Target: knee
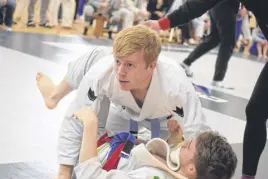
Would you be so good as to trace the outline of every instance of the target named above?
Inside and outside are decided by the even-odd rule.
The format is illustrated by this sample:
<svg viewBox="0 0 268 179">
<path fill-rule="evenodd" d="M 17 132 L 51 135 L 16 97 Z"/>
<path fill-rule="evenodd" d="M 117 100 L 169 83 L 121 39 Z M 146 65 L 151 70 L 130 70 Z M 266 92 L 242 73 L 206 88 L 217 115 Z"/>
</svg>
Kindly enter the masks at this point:
<svg viewBox="0 0 268 179">
<path fill-rule="evenodd" d="M 233 50 L 235 46 L 235 38 L 224 38 L 226 39 L 222 39 L 221 42 L 221 46 L 225 47 L 224 48 Z"/>
<path fill-rule="evenodd" d="M 86 5 L 84 9 L 85 15 L 88 16 L 93 16 L 94 10 L 94 8 L 90 5 Z"/>
<path fill-rule="evenodd" d="M 220 39 L 217 37 L 214 38 L 210 41 L 212 42 L 210 42 L 212 47 L 215 47 L 219 45 L 220 43 Z"/>
</svg>

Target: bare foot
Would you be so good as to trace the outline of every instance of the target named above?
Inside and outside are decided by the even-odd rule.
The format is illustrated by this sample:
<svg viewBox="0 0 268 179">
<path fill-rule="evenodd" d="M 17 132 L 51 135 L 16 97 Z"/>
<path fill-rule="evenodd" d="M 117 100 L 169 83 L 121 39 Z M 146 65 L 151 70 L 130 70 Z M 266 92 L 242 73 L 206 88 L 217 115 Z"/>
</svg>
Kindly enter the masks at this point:
<svg viewBox="0 0 268 179">
<path fill-rule="evenodd" d="M 54 109 L 59 101 L 52 97 L 54 91 L 56 87 L 52 80 L 49 77 L 42 73 L 38 72 L 36 75 L 36 77 L 37 85 L 44 99 L 45 105 L 50 109 Z"/>
</svg>

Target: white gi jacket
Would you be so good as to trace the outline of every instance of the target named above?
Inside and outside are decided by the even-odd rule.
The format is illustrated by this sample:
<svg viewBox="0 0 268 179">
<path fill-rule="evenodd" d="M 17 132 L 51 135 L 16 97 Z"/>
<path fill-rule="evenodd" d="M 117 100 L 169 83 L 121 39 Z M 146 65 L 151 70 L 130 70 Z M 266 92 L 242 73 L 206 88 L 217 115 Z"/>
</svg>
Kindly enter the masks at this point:
<svg viewBox="0 0 268 179">
<path fill-rule="evenodd" d="M 185 139 L 191 139 L 196 137 L 199 133 L 210 129 L 203 114 L 200 101 L 191 82 L 187 78 L 182 68 L 174 61 L 161 55 L 158 60 L 149 89 L 141 110 L 129 91 L 122 91 L 119 87 L 113 69 L 114 57 L 109 53 L 103 53 L 103 50 L 96 49 L 89 53 L 77 61 L 70 64 L 68 71 L 67 77 L 72 87 L 74 88 L 78 87 L 76 98 L 70 106 L 66 114 L 60 131 L 59 146 L 59 160 L 61 164 L 75 165 L 77 161 L 80 149 L 83 127 L 79 121 L 72 118 L 74 112 L 86 106 L 92 105 L 95 111 L 98 115 L 99 123 L 99 135 L 102 135 L 106 126 L 107 117 L 109 112 L 111 102 L 116 115 L 124 119 L 123 121 L 131 119 L 142 123 L 149 119 L 161 118 L 161 127 L 164 127 L 167 133 L 167 117 L 172 114 L 178 121 L 182 129 Z M 122 125 L 119 120 L 116 126 L 120 127 Z M 111 120 L 116 123 L 117 117 Z M 80 84 L 79 82 L 84 74 L 84 76 Z M 85 69 L 78 67 L 82 65 Z M 121 130 L 126 132 L 126 129 Z"/>
<path fill-rule="evenodd" d="M 166 164 L 161 163 L 158 159 L 153 156 L 149 151 L 153 150 L 154 155 L 158 156 L 162 156 L 166 157 L 169 154 L 166 149 L 169 146 L 164 146 L 163 142 L 159 143 L 159 139 L 152 139 L 147 145 L 141 144 L 133 148 L 128 159 L 120 158 L 117 170 L 111 170 L 108 172 L 102 169 L 102 165 L 100 162 L 101 156 L 105 156 L 106 150 L 102 153 L 97 157 L 90 159 L 82 163 L 75 167 L 75 171 L 77 179 L 152 179 L 155 175 L 161 179 L 188 179 L 183 176 L 169 169 Z"/>
<path fill-rule="evenodd" d="M 182 128 L 184 136 L 187 140 L 195 137 L 198 132 L 205 131 L 210 129 L 207 124 L 203 114 L 200 101 L 191 82 L 187 78 L 182 68 L 174 61 L 164 56 L 160 55 L 153 75 L 152 80 L 145 99 L 142 109 L 138 107 L 130 91 L 124 91 L 119 88 L 119 84 L 115 77 L 115 73 L 113 69 L 114 58 L 111 54 L 100 59 L 90 68 L 79 86 L 75 103 L 80 107 L 87 105 L 93 105 L 97 113 L 102 114 L 105 118 L 108 114 L 107 108 L 101 109 L 104 104 L 103 100 L 107 98 L 116 106 L 117 114 L 128 120 L 131 119 L 137 121 L 142 121 L 145 119 L 166 118 L 172 114 L 177 118 Z M 102 118 L 103 126 L 106 119 Z M 182 108 L 183 112 L 179 109 Z"/>
</svg>

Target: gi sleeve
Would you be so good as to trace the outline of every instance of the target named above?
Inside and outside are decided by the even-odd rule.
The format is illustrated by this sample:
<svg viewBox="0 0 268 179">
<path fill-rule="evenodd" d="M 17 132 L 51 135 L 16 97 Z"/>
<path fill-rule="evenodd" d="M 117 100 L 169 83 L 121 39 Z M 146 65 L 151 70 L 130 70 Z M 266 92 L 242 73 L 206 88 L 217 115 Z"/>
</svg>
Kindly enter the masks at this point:
<svg viewBox="0 0 268 179">
<path fill-rule="evenodd" d="M 177 9 L 171 13 L 165 18 L 163 18 L 158 21 L 160 26 L 163 30 L 168 30 L 166 29 L 172 28 L 179 25 L 187 23 L 195 18 L 199 17 L 207 11 L 212 8 L 217 4 L 226 0 L 187 0 L 186 2 Z"/>
<path fill-rule="evenodd" d="M 202 109 L 201 103 L 198 96 L 197 95 L 193 86 L 190 82 L 186 83 L 187 85 L 182 87 L 181 92 L 176 97 L 177 102 L 178 104 L 182 104 L 182 108 L 176 107 L 176 110 L 173 110 L 182 117 L 182 123 L 184 123 L 180 126 L 182 127 L 183 133 L 185 139 L 192 139 L 196 138 L 198 134 L 202 132 L 211 130 L 211 129 L 208 125 Z"/>
<path fill-rule="evenodd" d="M 92 158 L 84 162 L 79 164 L 74 170 L 75 170 L 76 176 L 79 179 L 130 179 L 130 178 L 124 171 L 116 170 L 111 170 L 108 172 L 104 170 L 101 168 L 102 166 L 97 156 L 96 158 Z"/>
<path fill-rule="evenodd" d="M 97 47 L 87 52 L 80 57 L 76 60 L 69 63 L 68 66 L 66 77 L 68 83 L 72 88 L 73 89 L 77 89 L 81 81 L 90 68 L 94 65 L 93 64 L 103 57 L 109 54 L 109 51 L 104 47 Z"/>
<path fill-rule="evenodd" d="M 99 88 L 95 88 L 94 83 L 94 75 L 89 71 L 84 77 L 79 86 L 76 95 L 75 100 L 71 104 L 68 109 L 60 129 L 58 143 L 58 158 L 60 164 L 69 165 L 76 165 L 77 161 L 78 161 L 83 133 L 83 126 L 80 121 L 72 117 L 74 113 L 84 107 L 91 106 L 96 113 L 98 117 L 98 135 L 100 136 L 104 134 L 106 125 L 107 118 L 109 111 L 110 101 L 108 97 L 103 93 L 99 94 L 94 92 Z"/>
<path fill-rule="evenodd" d="M 82 98 L 76 98 L 80 101 L 85 100 L 87 100 L 81 104 L 85 104 L 79 108 L 87 106 L 92 106 L 93 109 L 97 115 L 98 119 L 99 135 L 102 135 L 105 129 L 106 125 L 106 123 L 109 111 L 110 103 L 110 101 L 106 94 L 98 92 L 100 91 L 98 87 L 95 86 L 99 84 L 97 84 L 95 83 L 94 76 L 93 74 L 89 72 L 85 77 L 83 80 L 80 91 L 79 89 L 77 93 L 77 94 L 85 94 L 81 96 L 78 96 Z M 80 92 L 81 89 L 81 93 Z"/>
</svg>

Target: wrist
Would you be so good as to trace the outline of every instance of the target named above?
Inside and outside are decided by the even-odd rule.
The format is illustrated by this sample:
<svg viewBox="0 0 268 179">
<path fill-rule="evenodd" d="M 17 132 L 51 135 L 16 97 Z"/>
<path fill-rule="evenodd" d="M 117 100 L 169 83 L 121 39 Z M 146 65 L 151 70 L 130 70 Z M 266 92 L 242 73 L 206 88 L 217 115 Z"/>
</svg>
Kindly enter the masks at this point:
<svg viewBox="0 0 268 179">
<path fill-rule="evenodd" d="M 158 20 L 159 25 L 162 30 L 166 30 L 170 29 L 170 20 L 166 17 L 162 18 Z"/>
</svg>

